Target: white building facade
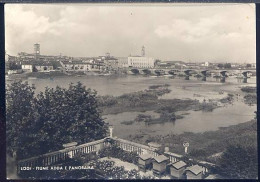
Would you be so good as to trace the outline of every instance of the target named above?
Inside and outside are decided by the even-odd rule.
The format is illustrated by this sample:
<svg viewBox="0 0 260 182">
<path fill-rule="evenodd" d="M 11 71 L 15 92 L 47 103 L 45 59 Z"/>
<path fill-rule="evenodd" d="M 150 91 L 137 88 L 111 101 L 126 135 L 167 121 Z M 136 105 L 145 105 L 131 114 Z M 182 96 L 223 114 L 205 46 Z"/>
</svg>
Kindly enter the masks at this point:
<svg viewBox="0 0 260 182">
<path fill-rule="evenodd" d="M 140 68 L 154 68 L 155 64 L 155 59 L 153 58 L 145 57 L 132 56 L 128 57 L 128 65 L 129 67 Z"/>
<path fill-rule="evenodd" d="M 33 65 L 31 64 L 22 64 L 22 70 L 26 72 L 33 72 Z"/>
</svg>

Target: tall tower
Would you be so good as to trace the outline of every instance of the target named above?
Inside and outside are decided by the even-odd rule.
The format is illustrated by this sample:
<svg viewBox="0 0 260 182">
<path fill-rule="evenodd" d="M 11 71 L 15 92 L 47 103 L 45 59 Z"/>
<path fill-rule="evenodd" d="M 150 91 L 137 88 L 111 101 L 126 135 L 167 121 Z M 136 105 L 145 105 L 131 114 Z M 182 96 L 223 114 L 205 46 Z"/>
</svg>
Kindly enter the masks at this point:
<svg viewBox="0 0 260 182">
<path fill-rule="evenodd" d="M 40 44 L 36 43 L 35 45 L 34 43 L 34 49 L 35 59 L 39 59 L 38 58 L 40 54 Z"/>
<path fill-rule="evenodd" d="M 145 48 L 146 47 L 142 46 L 141 56 L 144 57 L 145 57 Z"/>
</svg>

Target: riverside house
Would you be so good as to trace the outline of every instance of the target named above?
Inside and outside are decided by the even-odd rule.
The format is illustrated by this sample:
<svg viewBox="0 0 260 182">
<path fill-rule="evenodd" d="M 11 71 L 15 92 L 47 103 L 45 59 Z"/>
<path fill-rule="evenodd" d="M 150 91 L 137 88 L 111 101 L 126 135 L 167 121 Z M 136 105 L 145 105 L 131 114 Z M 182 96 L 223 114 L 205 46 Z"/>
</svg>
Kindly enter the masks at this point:
<svg viewBox="0 0 260 182">
<path fill-rule="evenodd" d="M 52 64 L 47 62 L 38 62 L 34 64 L 35 68 L 38 72 L 48 72 L 54 69 Z"/>
</svg>

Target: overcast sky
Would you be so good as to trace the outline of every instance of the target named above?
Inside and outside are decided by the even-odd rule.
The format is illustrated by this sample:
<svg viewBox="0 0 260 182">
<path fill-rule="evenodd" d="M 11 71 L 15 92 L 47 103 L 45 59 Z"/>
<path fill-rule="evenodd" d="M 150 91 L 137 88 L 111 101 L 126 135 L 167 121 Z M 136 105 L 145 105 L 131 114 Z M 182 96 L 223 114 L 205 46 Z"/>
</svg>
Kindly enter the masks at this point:
<svg viewBox="0 0 260 182">
<path fill-rule="evenodd" d="M 199 4 L 191 4 L 187 5 L 181 4 L 148 5 L 118 4 L 111 5 L 105 4 L 94 5 L 88 4 L 81 5 L 77 4 L 58 4 L 46 5 L 32 4 L 20 5 L 9 4 L 5 6 L 5 16 L 6 50 L 8 54 L 15 55 L 19 52 L 23 52 L 33 53 L 33 43 L 40 43 L 41 47 L 41 54 L 54 55 L 81 56 L 96 56 L 103 55 L 107 52 L 114 56 L 119 56 L 140 55 L 143 44 L 146 49 L 146 55 L 163 60 L 204 61 L 219 62 L 255 62 L 256 57 L 255 34 L 255 8 L 254 4 Z"/>
</svg>

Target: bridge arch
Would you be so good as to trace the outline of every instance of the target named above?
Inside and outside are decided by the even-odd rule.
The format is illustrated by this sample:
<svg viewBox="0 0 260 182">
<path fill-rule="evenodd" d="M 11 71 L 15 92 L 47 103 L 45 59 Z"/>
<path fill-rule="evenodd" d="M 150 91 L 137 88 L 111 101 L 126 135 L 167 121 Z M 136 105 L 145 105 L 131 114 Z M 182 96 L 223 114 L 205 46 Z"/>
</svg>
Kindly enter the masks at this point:
<svg viewBox="0 0 260 182">
<path fill-rule="evenodd" d="M 143 69 L 142 72 L 146 75 L 147 75 L 151 74 L 151 70 L 149 69 Z"/>
<path fill-rule="evenodd" d="M 139 69 L 135 68 L 132 68 L 130 71 L 134 74 L 139 74 L 140 72 L 139 73 Z"/>
</svg>

